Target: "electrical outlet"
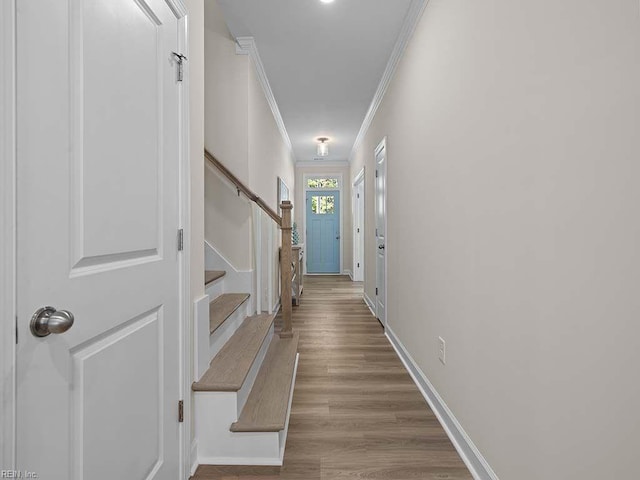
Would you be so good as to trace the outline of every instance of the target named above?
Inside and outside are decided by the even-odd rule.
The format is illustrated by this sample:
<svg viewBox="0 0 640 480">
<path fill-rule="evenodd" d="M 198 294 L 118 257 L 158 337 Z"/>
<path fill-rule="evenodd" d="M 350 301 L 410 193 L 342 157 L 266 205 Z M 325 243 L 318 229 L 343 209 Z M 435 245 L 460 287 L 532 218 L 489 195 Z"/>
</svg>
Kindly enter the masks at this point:
<svg viewBox="0 0 640 480">
<path fill-rule="evenodd" d="M 446 344 L 445 340 L 441 337 L 438 337 L 438 355 L 439 359 L 443 365 L 446 364 Z"/>
</svg>

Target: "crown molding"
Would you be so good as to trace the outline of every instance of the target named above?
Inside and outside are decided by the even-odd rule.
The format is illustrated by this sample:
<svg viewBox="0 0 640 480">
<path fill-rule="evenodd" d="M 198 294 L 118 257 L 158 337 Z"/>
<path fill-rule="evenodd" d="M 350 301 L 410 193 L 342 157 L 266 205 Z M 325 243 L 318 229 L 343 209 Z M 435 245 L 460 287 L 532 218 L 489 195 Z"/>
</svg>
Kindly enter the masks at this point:
<svg viewBox="0 0 640 480">
<path fill-rule="evenodd" d="M 248 55 L 252 61 L 255 68 L 258 79 L 263 89 L 267 101 L 270 107 L 279 131 L 295 162 L 291 141 L 287 131 L 278 106 L 272 90 L 257 48 L 254 37 L 236 37 L 236 54 L 241 55 Z"/>
<path fill-rule="evenodd" d="M 406 15 L 395 45 L 375 94 L 364 119 L 351 151 L 349 158 L 349 163 L 364 139 L 391 82 L 400 61 L 405 51 L 429 0 L 412 0 Z"/>
<path fill-rule="evenodd" d="M 296 168 L 316 167 L 320 167 L 337 168 L 347 167 L 350 165 L 348 160 L 330 160 L 326 161 L 316 160 L 305 160 L 303 161 L 298 161 L 294 164 Z"/>
<path fill-rule="evenodd" d="M 166 2 L 177 18 L 182 18 L 188 14 L 188 10 L 184 1 L 185 0 L 166 0 Z"/>
</svg>

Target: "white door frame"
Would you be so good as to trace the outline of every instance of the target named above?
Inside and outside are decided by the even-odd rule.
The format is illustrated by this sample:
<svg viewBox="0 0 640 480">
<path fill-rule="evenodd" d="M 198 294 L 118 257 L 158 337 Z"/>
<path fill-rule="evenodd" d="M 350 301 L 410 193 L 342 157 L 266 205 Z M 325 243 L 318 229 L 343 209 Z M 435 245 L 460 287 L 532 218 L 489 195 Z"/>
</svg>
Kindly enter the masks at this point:
<svg viewBox="0 0 640 480">
<path fill-rule="evenodd" d="M 15 378 L 16 356 L 16 247 L 15 243 L 16 233 L 16 112 L 16 46 L 15 42 L 16 16 L 16 0 L 1 0 L 0 5 L 0 313 L 0 375 L 3 387 L 0 391 L 0 444 L 0 468 L 10 470 L 15 469 L 15 426 L 16 382 Z"/>
<path fill-rule="evenodd" d="M 307 232 L 306 205 L 306 197 L 308 191 L 314 191 L 319 192 L 331 190 L 332 191 L 339 191 L 340 195 L 340 267 L 339 275 L 344 274 L 343 258 L 344 250 L 344 213 L 343 182 L 343 173 L 308 173 L 303 175 L 303 199 L 304 203 L 302 212 L 303 218 L 303 223 L 305 246 L 305 259 L 303 267 L 305 276 L 307 273 L 307 264 L 306 259 L 308 251 Z M 338 178 L 339 188 L 329 188 L 325 189 L 309 188 L 308 186 L 308 179 L 312 179 L 315 178 Z M 314 275 L 337 275 L 335 274 L 311 274 Z"/>
<path fill-rule="evenodd" d="M 388 293 L 387 291 L 388 283 L 387 279 L 388 275 L 388 220 L 387 222 L 388 212 L 387 206 L 388 200 L 388 187 L 385 189 L 384 204 L 384 210 L 385 214 L 384 219 L 384 233 L 385 243 L 384 266 L 384 276 L 383 280 L 385 285 L 384 292 L 385 317 L 384 319 L 383 326 L 386 330 L 388 323 L 388 300 Z M 374 150 L 374 165 L 377 170 L 377 163 L 376 156 L 384 149 L 385 151 L 385 186 L 388 186 L 388 165 L 389 158 L 387 144 L 387 136 L 385 136 Z M 377 209 L 377 181 L 374 181 L 374 209 Z M 374 240 L 373 244 L 377 249 L 377 236 L 374 236 Z M 376 288 L 377 286 L 377 279 L 378 277 L 376 272 Z M 376 302 L 376 317 L 377 315 L 377 300 Z M 377 219 L 377 210 L 374 215 Z M 377 260 L 376 262 L 376 270 L 377 268 Z"/>
<path fill-rule="evenodd" d="M 353 242 L 353 251 L 352 280 L 357 281 L 364 281 L 364 278 L 356 278 L 357 264 L 356 252 L 358 252 L 361 258 L 360 257 L 361 268 L 363 273 L 362 277 L 364 277 L 364 241 L 358 246 L 358 239 L 360 238 L 364 240 L 364 220 L 359 238 L 357 230 L 358 217 L 361 213 L 364 219 L 364 208 L 359 207 L 362 202 L 362 207 L 364 207 L 364 198 L 361 200 L 357 198 L 358 190 L 360 184 L 364 185 L 365 177 L 365 167 L 363 167 L 357 175 L 356 175 L 352 184 L 352 224 L 353 230 L 352 234 Z M 363 189 L 363 196 L 364 194 L 364 187 Z"/>
<path fill-rule="evenodd" d="M 180 480 L 187 480 L 191 475 L 192 458 L 191 443 L 192 431 L 191 386 L 192 374 L 191 369 L 193 326 L 191 319 L 191 287 L 190 283 L 191 261 L 190 235 L 191 229 L 191 200 L 190 125 L 189 93 L 190 77 L 188 41 L 189 23 L 188 11 L 184 0 L 167 0 L 179 18 L 179 29 L 178 48 L 188 58 L 185 63 L 183 81 L 178 93 L 179 109 L 181 118 L 179 124 L 179 225 L 183 232 L 182 244 L 183 250 L 179 258 L 179 344 L 179 373 L 180 397 L 183 402 L 183 422 L 179 426 L 179 464 Z"/>
<path fill-rule="evenodd" d="M 16 88 L 16 0 L 3 0 L 0 4 L 0 109 L 0 134 L 2 139 L 0 153 L 0 296 L 0 375 L 4 378 L 11 378 L 12 382 L 3 382 L 0 417 L 0 465 L 2 469 L 14 469 L 16 458 L 16 416 L 15 412 L 16 392 L 15 376 L 16 362 L 16 251 L 15 247 L 16 227 Z M 179 93 L 180 128 L 179 135 L 179 224 L 184 232 L 183 251 L 179 258 L 179 334 L 180 364 L 179 368 L 180 396 L 184 402 L 184 421 L 179 427 L 179 457 L 180 479 L 189 479 L 191 464 L 191 387 L 191 352 L 190 309 L 191 303 L 190 278 L 190 177 L 189 142 L 189 69 L 188 63 Z M 178 42 L 179 48 L 188 55 L 188 24 L 187 9 L 183 0 L 165 0 L 178 18 L 180 31 Z"/>
</svg>

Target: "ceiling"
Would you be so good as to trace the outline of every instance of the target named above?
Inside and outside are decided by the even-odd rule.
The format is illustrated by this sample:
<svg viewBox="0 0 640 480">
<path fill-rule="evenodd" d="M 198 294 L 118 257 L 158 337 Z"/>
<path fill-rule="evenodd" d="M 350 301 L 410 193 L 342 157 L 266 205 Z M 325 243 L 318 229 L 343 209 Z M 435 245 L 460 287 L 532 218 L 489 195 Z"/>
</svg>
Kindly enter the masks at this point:
<svg viewBox="0 0 640 480">
<path fill-rule="evenodd" d="M 317 157 L 315 138 L 323 136 L 330 137 L 329 156 L 322 160 L 337 161 L 347 160 L 396 42 L 412 0 L 337 0 L 327 5 L 317 0 L 218 0 L 223 10 L 228 27 L 234 37 L 253 36 L 267 76 L 293 146 L 293 151 L 297 161 L 311 161 Z"/>
</svg>

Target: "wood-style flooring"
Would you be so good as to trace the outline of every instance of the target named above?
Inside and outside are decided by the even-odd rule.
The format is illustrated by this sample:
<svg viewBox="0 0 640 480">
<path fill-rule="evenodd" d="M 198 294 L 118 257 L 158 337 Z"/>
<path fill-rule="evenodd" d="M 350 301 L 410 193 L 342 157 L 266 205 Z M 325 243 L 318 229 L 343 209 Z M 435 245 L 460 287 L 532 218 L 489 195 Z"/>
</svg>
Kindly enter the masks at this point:
<svg viewBox="0 0 640 480">
<path fill-rule="evenodd" d="M 362 284 L 351 282 L 347 276 L 306 277 L 300 306 L 293 309 L 293 327 L 300 335 L 299 352 L 300 356 L 283 467 L 224 467 L 200 466 L 194 478 L 200 480 L 324 480 L 359 479 L 394 480 L 471 480 L 472 477 L 386 338 L 380 324 L 372 315 L 362 299 Z"/>
</svg>

